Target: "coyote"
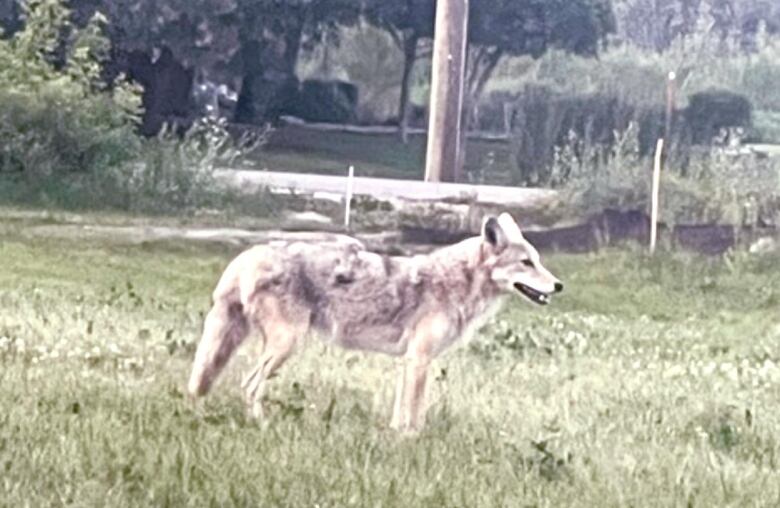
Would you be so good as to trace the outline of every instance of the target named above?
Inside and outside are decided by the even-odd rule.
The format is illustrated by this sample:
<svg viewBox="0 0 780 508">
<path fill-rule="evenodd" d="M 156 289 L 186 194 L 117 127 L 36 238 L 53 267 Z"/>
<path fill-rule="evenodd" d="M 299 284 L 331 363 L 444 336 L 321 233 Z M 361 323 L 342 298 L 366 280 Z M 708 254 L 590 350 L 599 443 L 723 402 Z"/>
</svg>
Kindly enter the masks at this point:
<svg viewBox="0 0 780 508">
<path fill-rule="evenodd" d="M 398 377 L 391 427 L 403 431 L 415 431 L 422 425 L 426 375 L 430 362 L 474 326 L 478 318 L 488 315 L 507 294 L 517 293 L 533 304 L 546 305 L 552 294 L 562 291 L 563 284 L 541 264 L 538 252 L 523 236 L 517 224 L 508 213 L 484 219 L 481 234 L 425 255 L 391 257 L 367 251 L 361 242 L 344 235 L 331 242 L 277 242 L 253 247 L 240 254 L 227 266 L 213 294 L 213 305 L 205 320 L 203 334 L 196 353 L 187 391 L 193 398 L 204 395 L 236 349 L 251 332 L 258 332 L 264 339 L 263 351 L 255 366 L 242 382 L 250 415 L 259 418 L 263 416 L 262 399 L 265 383 L 292 354 L 298 341 L 310 331 L 316 332 L 327 340 L 346 348 L 385 353 L 404 358 Z"/>
</svg>

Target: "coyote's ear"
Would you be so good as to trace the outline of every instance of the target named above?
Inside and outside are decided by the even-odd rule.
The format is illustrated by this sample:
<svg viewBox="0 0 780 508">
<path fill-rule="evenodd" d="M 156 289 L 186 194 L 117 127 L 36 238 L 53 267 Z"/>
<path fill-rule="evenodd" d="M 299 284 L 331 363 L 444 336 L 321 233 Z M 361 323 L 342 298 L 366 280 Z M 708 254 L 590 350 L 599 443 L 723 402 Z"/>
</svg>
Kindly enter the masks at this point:
<svg viewBox="0 0 780 508">
<path fill-rule="evenodd" d="M 504 249 L 508 243 L 507 236 L 498 220 L 495 217 L 491 216 L 484 220 L 482 230 L 482 236 L 485 241 L 495 249 L 500 251 Z"/>
<path fill-rule="evenodd" d="M 497 219 L 498 224 L 499 224 L 507 237 L 511 241 L 522 241 L 523 237 L 522 233 L 517 223 L 509 213 L 502 212 Z"/>
</svg>

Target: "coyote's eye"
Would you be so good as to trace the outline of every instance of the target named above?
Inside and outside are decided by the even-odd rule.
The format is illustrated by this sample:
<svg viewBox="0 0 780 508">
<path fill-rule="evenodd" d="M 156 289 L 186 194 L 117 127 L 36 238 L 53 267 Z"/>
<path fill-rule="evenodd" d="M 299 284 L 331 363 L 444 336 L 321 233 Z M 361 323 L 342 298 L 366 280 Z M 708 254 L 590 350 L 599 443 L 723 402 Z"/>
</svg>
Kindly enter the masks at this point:
<svg viewBox="0 0 780 508">
<path fill-rule="evenodd" d="M 528 258 L 522 260 L 522 264 L 527 267 L 533 267 L 534 265 L 533 261 Z"/>
</svg>

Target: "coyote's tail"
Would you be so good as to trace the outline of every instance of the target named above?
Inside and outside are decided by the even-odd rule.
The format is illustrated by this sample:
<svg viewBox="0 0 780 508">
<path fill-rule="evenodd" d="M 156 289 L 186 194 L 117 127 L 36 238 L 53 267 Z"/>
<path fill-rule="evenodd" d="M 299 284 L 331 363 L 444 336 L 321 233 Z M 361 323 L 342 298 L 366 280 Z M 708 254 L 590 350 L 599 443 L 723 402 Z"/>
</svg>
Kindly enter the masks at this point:
<svg viewBox="0 0 780 508">
<path fill-rule="evenodd" d="M 229 300 L 223 297 L 215 301 L 205 320 L 203 334 L 196 353 L 192 371 L 188 385 L 188 390 L 191 396 L 195 397 L 205 395 L 209 390 L 213 382 L 227 363 L 232 354 L 248 335 L 249 329 L 248 323 L 243 311 L 243 305 L 239 302 Z"/>
</svg>

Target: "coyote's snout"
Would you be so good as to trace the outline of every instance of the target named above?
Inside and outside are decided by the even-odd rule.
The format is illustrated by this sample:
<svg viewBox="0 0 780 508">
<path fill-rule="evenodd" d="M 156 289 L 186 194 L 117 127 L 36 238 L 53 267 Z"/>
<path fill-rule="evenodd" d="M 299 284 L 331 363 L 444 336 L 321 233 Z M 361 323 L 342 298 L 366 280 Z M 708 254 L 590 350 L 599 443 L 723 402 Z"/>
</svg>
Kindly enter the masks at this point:
<svg viewBox="0 0 780 508">
<path fill-rule="evenodd" d="M 251 332 L 256 332 L 264 338 L 263 353 L 243 382 L 248 406 L 254 416 L 262 416 L 261 401 L 266 380 L 290 357 L 298 340 L 312 330 L 342 347 L 383 353 L 403 357 L 404 365 L 399 374 L 391 426 L 408 431 L 422 424 L 422 405 L 428 366 L 432 360 L 460 337 L 478 318 L 493 309 L 503 294 L 518 293 L 533 304 L 546 305 L 553 294 L 563 290 L 563 284 L 542 265 L 537 251 L 524 237 L 513 218 L 505 213 L 484 221 L 481 235 L 424 255 L 409 257 L 391 257 L 367 251 L 359 241 L 348 237 L 325 243 L 283 242 L 254 247 L 237 256 L 226 268 L 213 294 L 213 306 L 206 318 L 189 383 L 189 391 L 192 396 L 204 395 L 236 349 Z"/>
</svg>

